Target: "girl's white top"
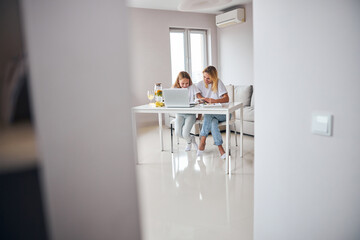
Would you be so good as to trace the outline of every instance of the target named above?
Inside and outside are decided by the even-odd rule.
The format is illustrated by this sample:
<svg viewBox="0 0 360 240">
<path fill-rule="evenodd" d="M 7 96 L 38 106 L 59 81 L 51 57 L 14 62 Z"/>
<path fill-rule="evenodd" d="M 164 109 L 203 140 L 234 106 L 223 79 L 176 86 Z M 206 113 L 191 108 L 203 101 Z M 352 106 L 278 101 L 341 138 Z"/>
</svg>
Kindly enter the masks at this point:
<svg viewBox="0 0 360 240">
<path fill-rule="evenodd" d="M 221 80 L 219 78 L 218 81 L 218 88 L 217 92 L 213 92 L 211 88 L 212 88 L 212 84 L 208 84 L 208 88 L 205 87 L 205 83 L 206 82 L 202 81 L 197 84 L 197 87 L 203 97 L 207 98 L 220 99 L 222 95 L 223 95 L 228 92 L 227 91 L 225 86 Z"/>
<path fill-rule="evenodd" d="M 195 102 L 196 94 L 200 92 L 198 88 L 193 84 L 191 85 L 187 88 L 188 90 L 189 97 L 189 101 L 190 103 L 194 103 Z"/>
</svg>

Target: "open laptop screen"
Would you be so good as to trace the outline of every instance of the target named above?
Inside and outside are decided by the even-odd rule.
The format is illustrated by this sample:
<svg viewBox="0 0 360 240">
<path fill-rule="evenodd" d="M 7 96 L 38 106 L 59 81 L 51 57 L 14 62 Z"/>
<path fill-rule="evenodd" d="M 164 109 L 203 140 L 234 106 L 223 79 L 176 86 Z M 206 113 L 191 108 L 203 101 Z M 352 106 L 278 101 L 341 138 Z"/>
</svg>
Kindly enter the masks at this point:
<svg viewBox="0 0 360 240">
<path fill-rule="evenodd" d="M 174 88 L 170 89 L 164 89 L 163 92 L 164 97 L 165 107 L 191 107 L 189 100 L 189 96 L 188 89 L 184 88 Z"/>
</svg>

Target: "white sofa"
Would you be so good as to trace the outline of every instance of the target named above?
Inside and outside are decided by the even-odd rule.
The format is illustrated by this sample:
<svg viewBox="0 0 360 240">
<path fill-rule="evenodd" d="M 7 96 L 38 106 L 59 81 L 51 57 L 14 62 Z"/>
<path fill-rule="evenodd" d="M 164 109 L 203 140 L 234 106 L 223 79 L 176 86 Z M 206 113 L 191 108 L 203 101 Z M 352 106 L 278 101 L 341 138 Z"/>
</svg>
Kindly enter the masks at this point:
<svg viewBox="0 0 360 240">
<path fill-rule="evenodd" d="M 230 101 L 241 102 L 244 104 L 243 115 L 244 118 L 243 123 L 243 133 L 245 134 L 254 136 L 254 90 L 253 85 L 228 85 L 227 88 L 229 96 L 233 95 L 232 99 L 231 97 L 230 97 Z M 239 131 L 240 129 L 240 110 L 239 110 L 235 112 L 236 123 L 236 130 Z M 231 130 L 234 130 L 231 125 Z"/>
<path fill-rule="evenodd" d="M 253 85 L 226 85 L 229 97 L 230 102 L 236 101 L 234 102 L 240 102 L 244 103 L 243 116 L 244 114 L 243 129 L 243 133 L 245 134 L 254 136 L 254 90 Z M 240 130 L 240 109 L 235 112 L 236 123 L 235 121 L 236 127 L 236 131 L 239 132 Z M 176 116 L 171 114 L 165 114 L 165 125 L 170 127 L 170 123 Z M 199 130 L 197 125 L 195 125 L 192 130 L 192 134 L 198 134 Z M 233 126 L 230 126 L 230 128 L 233 132 Z"/>
</svg>

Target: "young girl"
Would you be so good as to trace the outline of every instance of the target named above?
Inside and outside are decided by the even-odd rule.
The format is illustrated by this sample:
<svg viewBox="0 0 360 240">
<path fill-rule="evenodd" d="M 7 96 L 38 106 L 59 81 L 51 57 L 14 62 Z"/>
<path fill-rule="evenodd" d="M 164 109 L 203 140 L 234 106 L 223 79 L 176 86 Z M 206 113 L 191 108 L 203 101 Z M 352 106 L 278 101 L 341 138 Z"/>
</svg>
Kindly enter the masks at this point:
<svg viewBox="0 0 360 240">
<path fill-rule="evenodd" d="M 187 145 L 185 149 L 185 151 L 190 151 L 193 144 L 195 149 L 199 148 L 198 147 L 195 141 L 195 137 L 189 134 L 196 120 L 196 115 L 194 114 L 186 114 L 178 113 L 176 115 L 175 132 L 176 136 L 183 138 L 187 141 Z M 175 83 L 174 82 L 173 88 L 186 88 L 188 89 L 189 97 L 189 102 L 195 102 L 195 97 L 198 92 L 199 94 L 199 91 L 196 86 L 192 84 L 192 81 L 190 76 L 187 72 L 183 71 L 179 73 Z"/>
<path fill-rule="evenodd" d="M 222 82 L 218 77 L 216 68 L 212 66 L 207 66 L 203 71 L 203 81 L 199 82 L 197 86 L 200 92 L 197 94 L 197 98 L 205 102 L 210 103 L 224 103 L 229 102 L 229 99 L 225 85 Z M 222 146 L 223 141 L 221 135 L 218 124 L 220 122 L 226 121 L 226 115 L 220 114 L 205 114 L 203 119 L 203 123 L 202 128 L 200 134 L 200 142 L 197 154 L 198 156 L 202 155 L 205 148 L 206 138 L 211 130 L 212 135 L 214 139 L 214 144 L 217 145 L 222 159 L 226 158 L 225 152 Z"/>
</svg>

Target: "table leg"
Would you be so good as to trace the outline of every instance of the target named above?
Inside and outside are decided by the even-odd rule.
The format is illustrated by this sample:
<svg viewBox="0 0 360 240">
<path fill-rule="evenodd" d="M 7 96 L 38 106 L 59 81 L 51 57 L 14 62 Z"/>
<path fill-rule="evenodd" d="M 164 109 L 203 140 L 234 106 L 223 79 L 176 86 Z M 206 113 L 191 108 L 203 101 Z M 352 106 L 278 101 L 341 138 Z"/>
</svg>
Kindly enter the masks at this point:
<svg viewBox="0 0 360 240">
<path fill-rule="evenodd" d="M 241 139 L 240 148 L 240 156 L 243 157 L 243 105 L 240 109 L 240 120 L 241 118 L 240 125 L 240 141 Z"/>
<path fill-rule="evenodd" d="M 229 135 L 230 137 L 229 132 L 229 112 L 227 112 L 226 115 L 226 146 L 225 150 L 226 156 L 226 174 L 230 173 L 229 172 Z"/>
<path fill-rule="evenodd" d="M 163 140 L 163 131 L 162 126 L 163 128 L 162 121 L 162 113 L 158 113 L 159 127 L 160 143 L 161 147 L 161 151 L 164 151 Z"/>
<path fill-rule="evenodd" d="M 137 131 L 136 118 L 136 114 L 132 109 L 132 124 L 133 140 L 133 146 L 135 162 L 137 164 L 139 164 L 138 160 L 137 143 Z"/>
<path fill-rule="evenodd" d="M 171 138 L 171 153 L 173 153 L 173 126 L 174 125 L 170 124 Z"/>
</svg>

